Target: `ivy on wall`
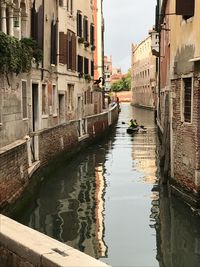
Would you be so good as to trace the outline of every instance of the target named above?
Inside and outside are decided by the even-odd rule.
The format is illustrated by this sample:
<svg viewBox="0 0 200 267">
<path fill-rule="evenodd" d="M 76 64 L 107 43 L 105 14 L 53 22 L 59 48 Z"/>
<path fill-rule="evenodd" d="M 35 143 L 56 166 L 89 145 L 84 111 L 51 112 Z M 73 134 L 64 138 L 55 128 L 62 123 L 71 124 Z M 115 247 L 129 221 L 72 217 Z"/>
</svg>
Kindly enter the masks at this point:
<svg viewBox="0 0 200 267">
<path fill-rule="evenodd" d="M 0 73 L 8 75 L 10 73 L 14 73 L 17 75 L 24 72 L 28 72 L 31 71 L 33 59 L 37 65 L 37 67 L 40 61 L 41 63 L 42 57 L 42 50 L 38 49 L 36 41 L 30 38 L 23 38 L 20 40 L 12 36 L 10 36 L 2 32 L 0 32 Z"/>
</svg>

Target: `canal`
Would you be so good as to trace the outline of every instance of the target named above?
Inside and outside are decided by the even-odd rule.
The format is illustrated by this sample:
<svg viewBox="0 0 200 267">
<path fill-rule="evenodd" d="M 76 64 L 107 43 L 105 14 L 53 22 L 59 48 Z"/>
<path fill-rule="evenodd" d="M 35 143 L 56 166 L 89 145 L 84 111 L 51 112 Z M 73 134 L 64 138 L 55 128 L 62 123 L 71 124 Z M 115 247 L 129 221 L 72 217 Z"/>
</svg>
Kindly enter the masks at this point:
<svg viewBox="0 0 200 267">
<path fill-rule="evenodd" d="M 155 267 L 159 266 L 166 267 L 200 266 L 200 222 L 199 217 L 195 216 L 192 211 L 178 200 L 171 196 L 166 188 L 159 188 L 158 184 L 159 176 L 159 170 L 157 166 L 157 140 L 153 112 L 132 107 L 128 104 L 122 104 L 118 122 L 113 132 L 108 138 L 97 145 L 93 145 L 82 152 L 74 159 L 66 163 L 60 168 L 44 179 L 39 191 L 34 197 L 31 204 L 22 215 L 15 218 L 20 222 L 105 262 L 112 266 Z M 138 133 L 133 136 L 126 133 L 126 123 L 132 118 L 136 118 L 139 123 L 147 126 L 147 132 Z"/>
</svg>

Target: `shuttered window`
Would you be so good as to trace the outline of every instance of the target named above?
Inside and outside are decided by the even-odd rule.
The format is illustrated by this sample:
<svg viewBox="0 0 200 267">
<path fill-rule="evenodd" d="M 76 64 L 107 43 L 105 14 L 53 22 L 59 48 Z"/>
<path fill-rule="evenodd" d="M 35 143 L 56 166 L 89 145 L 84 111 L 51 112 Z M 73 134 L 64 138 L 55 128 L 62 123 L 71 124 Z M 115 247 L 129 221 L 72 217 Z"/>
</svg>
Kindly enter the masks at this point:
<svg viewBox="0 0 200 267">
<path fill-rule="evenodd" d="M 66 42 L 67 48 L 66 46 L 67 54 L 67 68 L 74 71 L 76 70 L 76 38 L 75 33 L 69 30 L 68 29 L 67 36 L 67 44 Z"/>
<path fill-rule="evenodd" d="M 95 62 L 91 61 L 91 75 L 93 78 L 94 74 L 94 63 Z"/>
<path fill-rule="evenodd" d="M 78 56 L 78 72 L 82 74 L 83 72 L 83 57 L 79 55 Z"/>
<path fill-rule="evenodd" d="M 182 15 L 184 19 L 187 19 L 193 16 L 194 16 L 195 6 L 195 0 L 176 0 L 176 14 L 178 15 Z"/>
<path fill-rule="evenodd" d="M 63 7 L 63 0 L 59 0 L 59 6 Z"/>
<path fill-rule="evenodd" d="M 51 59 L 51 64 L 57 65 L 57 23 L 54 23 L 54 21 L 52 21 L 51 28 L 51 57 L 50 61 Z"/>
<path fill-rule="evenodd" d="M 88 21 L 87 17 L 84 17 L 83 24 L 84 22 L 83 32 L 84 30 L 83 36 L 85 41 L 88 41 Z"/>
<path fill-rule="evenodd" d="M 94 45 L 94 26 L 92 23 L 90 26 L 90 44 L 93 45 Z"/>
<path fill-rule="evenodd" d="M 65 36 L 64 32 L 59 32 L 59 63 L 66 64 L 66 34 Z"/>
<path fill-rule="evenodd" d="M 183 79 L 184 93 L 184 121 L 187 122 L 191 122 L 192 106 L 192 78 L 185 78 Z"/>
<path fill-rule="evenodd" d="M 27 83 L 26 81 L 22 81 L 22 116 L 23 118 L 27 118 L 28 117 L 27 106 Z"/>
<path fill-rule="evenodd" d="M 38 47 L 39 49 L 43 50 L 43 46 L 44 32 L 44 8 L 41 4 L 37 12 L 36 11 L 35 4 L 35 0 L 34 0 L 32 9 L 31 10 L 31 37 L 35 40 L 37 41 Z"/>
<path fill-rule="evenodd" d="M 84 58 L 84 74 L 89 74 L 89 68 L 88 63 L 89 65 L 89 60 L 86 58 Z"/>
<path fill-rule="evenodd" d="M 82 30 L 83 32 L 82 27 L 82 16 L 80 12 L 77 12 L 77 35 L 80 37 L 82 37 Z"/>
<path fill-rule="evenodd" d="M 45 84 L 42 84 L 42 115 L 46 115 L 48 112 L 48 103 L 47 92 L 47 88 Z"/>
</svg>

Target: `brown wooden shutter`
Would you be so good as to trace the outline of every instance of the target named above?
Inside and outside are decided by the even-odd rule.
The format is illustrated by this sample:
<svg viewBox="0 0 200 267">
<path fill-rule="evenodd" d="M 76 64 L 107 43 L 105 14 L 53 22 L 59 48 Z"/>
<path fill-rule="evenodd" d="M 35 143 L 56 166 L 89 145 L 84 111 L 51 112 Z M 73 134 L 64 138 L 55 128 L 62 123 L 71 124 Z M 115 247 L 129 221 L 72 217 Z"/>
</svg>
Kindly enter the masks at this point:
<svg viewBox="0 0 200 267">
<path fill-rule="evenodd" d="M 65 64 L 65 56 L 66 54 L 65 49 L 66 51 L 65 44 L 65 36 L 64 32 L 59 32 L 59 62 L 63 64 Z"/>
<path fill-rule="evenodd" d="M 67 64 L 68 53 L 67 40 L 67 34 L 64 34 L 64 64 Z"/>
<path fill-rule="evenodd" d="M 70 33 L 71 32 L 67 31 L 66 40 L 66 59 L 67 69 L 70 69 L 71 68 L 70 63 L 71 54 L 70 47 Z"/>
<path fill-rule="evenodd" d="M 193 0 L 176 0 L 176 15 L 189 16 L 189 17 L 194 16 L 195 1 Z"/>
</svg>

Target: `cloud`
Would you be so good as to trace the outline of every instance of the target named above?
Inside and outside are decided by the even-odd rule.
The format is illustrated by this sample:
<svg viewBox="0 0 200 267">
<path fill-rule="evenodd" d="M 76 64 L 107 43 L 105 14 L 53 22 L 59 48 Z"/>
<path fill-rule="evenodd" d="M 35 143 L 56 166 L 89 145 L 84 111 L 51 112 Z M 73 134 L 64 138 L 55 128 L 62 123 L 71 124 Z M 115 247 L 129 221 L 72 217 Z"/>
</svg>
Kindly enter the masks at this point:
<svg viewBox="0 0 200 267">
<path fill-rule="evenodd" d="M 130 65 L 131 43 L 138 43 L 148 36 L 148 30 L 151 29 L 154 24 L 155 18 L 154 20 L 155 15 L 154 14 L 155 10 L 156 0 L 139 0 L 141 1 L 133 0 L 109 0 L 104 2 L 104 7 L 105 29 L 105 54 L 113 56 L 113 62 L 114 66 L 118 67 L 122 67 L 125 72 Z M 123 63 L 123 66 L 119 65 Z"/>
</svg>

